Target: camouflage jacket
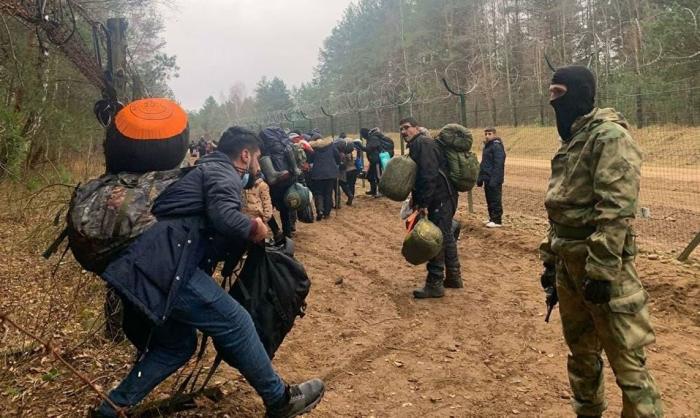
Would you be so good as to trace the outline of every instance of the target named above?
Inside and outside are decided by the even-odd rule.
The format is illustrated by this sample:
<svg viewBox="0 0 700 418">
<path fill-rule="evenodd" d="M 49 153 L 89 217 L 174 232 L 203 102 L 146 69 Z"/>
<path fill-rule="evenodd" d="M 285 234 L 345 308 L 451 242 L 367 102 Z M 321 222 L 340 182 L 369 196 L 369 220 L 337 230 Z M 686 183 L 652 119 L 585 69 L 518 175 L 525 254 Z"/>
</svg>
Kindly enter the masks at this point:
<svg viewBox="0 0 700 418">
<path fill-rule="evenodd" d="M 545 264 L 553 264 L 559 246 L 556 240 L 565 240 L 572 237 L 556 236 L 559 225 L 571 230 L 582 230 L 587 237 L 584 242 L 587 250 L 586 273 L 591 279 L 615 281 L 618 276 L 624 259 L 635 255 L 634 236 L 629 223 L 636 213 L 640 182 L 641 152 L 627 130 L 628 126 L 623 117 L 612 108 L 596 109 L 576 120 L 572 127 L 573 136 L 569 142 L 563 142 L 551 161 L 552 172 L 545 200 L 545 205 L 552 227 L 539 249 Z"/>
</svg>

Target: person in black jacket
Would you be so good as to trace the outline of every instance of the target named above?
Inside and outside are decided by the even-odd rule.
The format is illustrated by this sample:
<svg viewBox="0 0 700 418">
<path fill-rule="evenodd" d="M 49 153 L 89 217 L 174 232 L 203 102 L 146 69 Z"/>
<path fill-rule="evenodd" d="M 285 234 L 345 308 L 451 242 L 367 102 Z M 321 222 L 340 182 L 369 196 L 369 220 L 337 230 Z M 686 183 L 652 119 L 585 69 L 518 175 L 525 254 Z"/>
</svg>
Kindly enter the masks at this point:
<svg viewBox="0 0 700 418">
<path fill-rule="evenodd" d="M 366 153 L 369 164 L 366 176 L 370 184 L 370 191 L 365 193 L 379 198 L 381 196 L 378 191 L 378 184 L 382 174 L 382 170 L 380 158 L 380 154 L 383 150 L 379 128 L 367 129 L 369 128 L 360 128 L 360 137 L 366 140 L 365 144 L 360 143 L 358 144 L 361 150 Z"/>
<path fill-rule="evenodd" d="M 339 166 L 341 162 L 341 156 L 332 138 L 320 139 L 320 135 L 314 135 L 310 144 L 314 151 L 311 157 L 312 168 L 311 173 L 312 184 L 314 188 L 314 198 L 317 211 L 317 221 L 324 219 L 329 217 L 333 206 L 333 191 L 336 186 L 339 173 Z"/>
<path fill-rule="evenodd" d="M 439 227 L 443 234 L 443 247 L 439 254 L 427 263 L 427 277 L 424 287 L 413 292 L 414 298 L 438 298 L 444 296 L 444 287 L 453 288 L 463 288 L 460 265 L 452 223 L 457 205 L 457 192 L 451 185 L 447 177 L 447 160 L 442 150 L 434 140 L 420 133 L 418 124 L 414 118 L 410 117 L 400 120 L 400 132 L 402 136 L 408 143 L 410 158 L 417 164 L 417 170 L 415 182 L 412 192 L 412 207 L 426 213 L 429 220 Z"/>
<path fill-rule="evenodd" d="M 502 216 L 503 212 L 502 203 L 502 186 L 504 182 L 504 175 L 506 154 L 504 148 L 501 138 L 496 135 L 496 128 L 486 128 L 485 134 L 484 146 L 477 183 L 478 187 L 484 187 L 489 216 L 489 220 L 485 223 L 485 227 L 494 228 L 502 227 Z"/>
<path fill-rule="evenodd" d="M 261 242 L 267 234 L 267 227 L 260 218 L 251 218 L 241 212 L 241 188 L 253 186 L 259 168 L 260 142 L 255 134 L 243 128 L 231 127 L 223 134 L 216 151 L 201 158 L 193 169 L 167 188 L 157 199 L 152 210 L 158 221 L 131 244 L 107 267 L 101 277 L 118 292 L 125 305 L 124 329 L 126 334 L 140 352 L 140 357 L 127 376 L 109 395 L 111 402 L 121 408 L 128 408 L 138 403 L 156 386 L 188 361 L 195 351 L 198 330 L 212 338 L 214 346 L 225 362 L 239 370 L 262 398 L 270 417 L 291 417 L 307 411 L 319 402 L 323 394 L 325 384 L 317 378 L 299 385 L 287 386 L 273 368 L 248 312 L 216 283 L 211 276 L 218 262 L 232 248 L 239 259 L 242 254 L 240 248 L 247 242 Z M 116 417 L 118 413 L 109 403 L 103 402 L 92 416 Z"/>
</svg>

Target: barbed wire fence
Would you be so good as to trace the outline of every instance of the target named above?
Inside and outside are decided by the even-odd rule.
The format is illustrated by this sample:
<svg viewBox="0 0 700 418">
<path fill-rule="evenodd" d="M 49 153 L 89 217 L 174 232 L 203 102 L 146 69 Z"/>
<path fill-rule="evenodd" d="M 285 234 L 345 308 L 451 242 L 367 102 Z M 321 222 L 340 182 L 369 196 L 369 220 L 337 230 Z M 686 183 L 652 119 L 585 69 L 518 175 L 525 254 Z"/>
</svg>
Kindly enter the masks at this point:
<svg viewBox="0 0 700 418">
<path fill-rule="evenodd" d="M 515 101 L 491 99 L 490 95 L 480 96 L 478 85 L 489 81 L 475 79 L 452 86 L 435 71 L 412 77 L 413 92 L 406 92 L 406 79 L 395 82 L 380 81 L 358 92 L 338 94 L 315 106 L 288 112 L 279 112 L 237 121 L 256 129 L 271 125 L 304 131 L 317 129 L 325 135 L 337 136 L 341 132 L 359 138 L 359 129 L 377 127 L 395 139 L 398 152 L 407 152 L 397 133 L 399 119 L 411 115 L 423 126 L 434 131 L 449 123 L 461 123 L 471 129 L 475 138 L 473 151 L 480 157 L 484 127 L 495 127 L 503 140 L 507 154 L 504 200 L 506 220 L 517 223 L 516 216 L 546 219 L 543 202 L 549 175 L 549 161 L 559 145 L 553 113 L 545 95 L 531 94 Z M 631 134 L 643 151 L 644 157 L 638 219 L 635 224 L 643 250 L 679 253 L 700 233 L 700 107 L 692 105 L 700 88 L 689 83 L 677 82 L 670 88 L 641 93 L 614 92 L 612 87 L 602 89 L 596 103 L 597 107 L 612 107 L 627 119 Z M 419 94 L 421 83 L 442 86 L 444 94 L 426 97 Z M 485 213 L 485 200 L 480 191 L 474 190 L 474 198 L 477 212 Z"/>
</svg>

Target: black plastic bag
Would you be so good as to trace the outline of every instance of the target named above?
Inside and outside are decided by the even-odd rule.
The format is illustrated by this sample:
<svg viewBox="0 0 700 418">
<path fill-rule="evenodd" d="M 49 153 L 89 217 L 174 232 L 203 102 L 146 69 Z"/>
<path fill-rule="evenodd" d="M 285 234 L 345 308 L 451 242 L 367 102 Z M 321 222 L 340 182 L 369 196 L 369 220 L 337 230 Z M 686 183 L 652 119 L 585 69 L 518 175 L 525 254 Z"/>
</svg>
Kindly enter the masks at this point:
<svg viewBox="0 0 700 418">
<path fill-rule="evenodd" d="M 265 246 L 253 245 L 250 249 L 240 274 L 230 291 L 231 296 L 235 299 L 250 313 L 259 336 L 269 357 L 273 358 L 276 351 L 292 327 L 297 316 L 302 317 L 306 306 L 305 300 L 309 292 L 311 283 L 302 264 L 293 258 L 293 242 L 288 239 L 280 245 L 269 244 Z"/>
</svg>

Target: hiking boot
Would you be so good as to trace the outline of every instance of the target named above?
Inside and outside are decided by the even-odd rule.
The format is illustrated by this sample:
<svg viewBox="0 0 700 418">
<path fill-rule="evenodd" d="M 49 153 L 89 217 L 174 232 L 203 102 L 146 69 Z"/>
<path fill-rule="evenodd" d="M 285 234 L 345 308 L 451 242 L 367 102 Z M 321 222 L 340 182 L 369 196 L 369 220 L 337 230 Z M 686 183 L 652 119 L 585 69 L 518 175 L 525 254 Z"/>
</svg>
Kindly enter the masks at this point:
<svg viewBox="0 0 700 418">
<path fill-rule="evenodd" d="M 290 174 L 288 170 L 280 171 L 275 170 L 272 160 L 269 156 L 264 156 L 259 159 L 260 164 L 260 168 L 264 175 L 267 183 L 272 186 L 278 183 L 286 180 L 290 178 Z"/>
<path fill-rule="evenodd" d="M 444 296 L 444 287 L 441 279 L 437 279 L 427 278 L 424 288 L 414 290 L 413 293 L 414 298 L 418 299 L 433 298 L 440 298 Z"/>
<path fill-rule="evenodd" d="M 354 196 L 349 196 L 346 202 L 347 207 L 348 206 L 352 206 L 353 200 L 354 200 Z"/>
<path fill-rule="evenodd" d="M 365 191 L 365 195 L 373 196 L 376 195 L 376 192 L 370 191 Z"/>
<path fill-rule="evenodd" d="M 271 418 L 291 418 L 308 412 L 315 408 L 323 397 L 325 390 L 325 384 L 319 379 L 312 379 L 301 384 L 288 386 L 285 394 L 285 398 L 281 405 L 272 405 L 267 407 L 266 417 Z"/>
<path fill-rule="evenodd" d="M 320 214 L 319 213 L 316 217 L 316 221 L 320 221 L 324 219 L 324 216 Z"/>
<path fill-rule="evenodd" d="M 443 283 L 443 287 L 446 288 L 456 289 L 464 287 L 462 279 L 460 275 L 450 275 L 448 274 L 445 279 Z"/>
</svg>

